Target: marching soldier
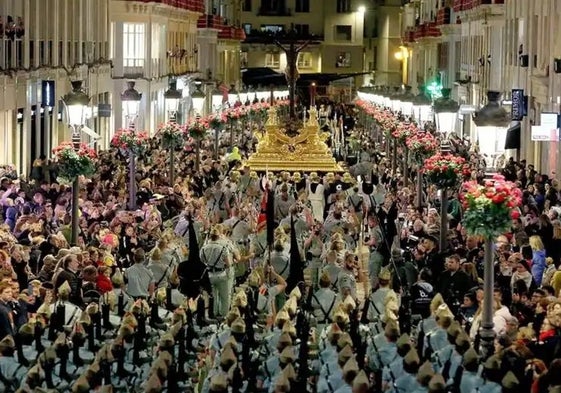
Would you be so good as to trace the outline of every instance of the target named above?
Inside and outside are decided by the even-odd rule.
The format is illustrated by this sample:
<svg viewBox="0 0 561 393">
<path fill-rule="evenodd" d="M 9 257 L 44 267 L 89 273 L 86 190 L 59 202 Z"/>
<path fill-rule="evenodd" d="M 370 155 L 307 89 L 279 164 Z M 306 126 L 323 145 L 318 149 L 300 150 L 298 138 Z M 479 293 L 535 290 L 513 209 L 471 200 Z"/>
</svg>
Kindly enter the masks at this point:
<svg viewBox="0 0 561 393">
<path fill-rule="evenodd" d="M 389 392 L 394 393 L 402 393 L 409 392 L 415 390 L 419 387 L 417 380 L 417 375 L 420 365 L 420 360 L 415 349 L 411 349 L 407 355 L 403 359 L 403 373 L 397 377 L 393 385 L 394 386 L 390 386 Z"/>
<path fill-rule="evenodd" d="M 0 340 L 0 391 L 5 392 L 15 392 L 20 385 L 26 373 L 26 368 L 14 358 L 16 347 L 13 337 L 9 335 Z"/>
<path fill-rule="evenodd" d="M 460 393 L 471 393 L 475 390 L 482 386 L 484 382 L 479 373 L 479 358 L 476 352 L 472 346 L 466 352 L 463 357 L 462 363 L 463 369 L 460 385 Z"/>
<path fill-rule="evenodd" d="M 388 268 L 383 268 L 378 275 L 379 285 L 378 289 L 371 294 L 368 299 L 369 305 L 367 311 L 367 318 L 371 326 L 371 328 L 374 334 L 379 334 L 382 330 L 382 321 L 385 317 L 386 299 L 390 296 L 397 296 L 394 291 L 390 288 L 391 278 L 391 273 Z"/>
<path fill-rule="evenodd" d="M 231 254 L 227 247 L 220 238 L 222 233 L 216 225 L 210 231 L 209 236 L 209 240 L 200 250 L 200 260 L 207 265 L 209 273 L 209 277 L 213 294 L 214 302 L 214 311 L 217 316 L 224 317 L 229 310 L 231 289 L 229 283 L 229 272 L 232 262 Z"/>
<path fill-rule="evenodd" d="M 331 324 L 337 299 L 337 294 L 331 288 L 331 281 L 328 274 L 325 270 L 319 280 L 320 288 L 313 294 L 311 306 L 314 310 L 314 314 L 316 318 L 318 326 L 322 328 L 326 325 Z"/>
<path fill-rule="evenodd" d="M 409 335 L 404 333 L 396 342 L 397 352 L 397 356 L 392 360 L 390 364 L 384 367 L 382 371 L 382 390 L 385 390 L 392 386 L 395 381 L 397 377 L 401 375 L 403 371 L 403 358 L 408 354 L 412 347 Z"/>
</svg>

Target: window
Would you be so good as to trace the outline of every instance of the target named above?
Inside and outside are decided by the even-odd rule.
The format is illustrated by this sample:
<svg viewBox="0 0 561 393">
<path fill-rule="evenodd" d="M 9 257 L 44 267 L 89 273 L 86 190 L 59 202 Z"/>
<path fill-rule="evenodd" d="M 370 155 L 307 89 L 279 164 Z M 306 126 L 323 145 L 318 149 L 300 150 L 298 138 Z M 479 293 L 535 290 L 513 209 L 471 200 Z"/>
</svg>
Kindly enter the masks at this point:
<svg viewBox="0 0 561 393">
<path fill-rule="evenodd" d="M 144 67 L 145 53 L 145 24 L 125 23 L 123 25 L 123 62 L 124 67 Z"/>
<path fill-rule="evenodd" d="M 264 12 L 276 12 L 281 11 L 285 9 L 285 0 L 261 0 L 261 11 Z"/>
<path fill-rule="evenodd" d="M 351 67 L 351 54 L 348 52 L 339 52 L 339 53 L 336 60 L 336 68 L 347 68 Z"/>
<path fill-rule="evenodd" d="M 279 68 L 280 66 L 280 54 L 278 53 L 267 53 L 265 59 L 265 67 L 275 68 Z"/>
<path fill-rule="evenodd" d="M 248 23 L 244 23 L 242 26 L 244 31 L 246 35 L 251 35 L 252 25 Z"/>
<path fill-rule="evenodd" d="M 351 0 L 337 0 L 337 13 L 346 13 L 351 12 Z"/>
<path fill-rule="evenodd" d="M 335 27 L 335 41 L 351 41 L 352 39 L 352 26 L 350 25 L 338 25 L 336 26 Z"/>
<path fill-rule="evenodd" d="M 298 34 L 298 35 L 306 37 L 310 35 L 309 30 L 309 25 L 307 24 L 296 24 L 295 23 L 294 28 Z"/>
<path fill-rule="evenodd" d="M 312 52 L 301 52 L 298 54 L 297 67 L 300 69 L 308 69 L 312 68 L 313 64 Z"/>
<path fill-rule="evenodd" d="M 310 12 L 310 9 L 309 0 L 296 0 L 295 11 L 296 12 L 306 13 Z"/>
<path fill-rule="evenodd" d="M 243 0 L 242 3 L 242 11 L 245 12 L 251 12 L 252 10 L 252 0 Z"/>
<path fill-rule="evenodd" d="M 261 25 L 261 31 L 265 32 L 276 33 L 284 30 L 284 26 L 282 25 Z"/>
</svg>

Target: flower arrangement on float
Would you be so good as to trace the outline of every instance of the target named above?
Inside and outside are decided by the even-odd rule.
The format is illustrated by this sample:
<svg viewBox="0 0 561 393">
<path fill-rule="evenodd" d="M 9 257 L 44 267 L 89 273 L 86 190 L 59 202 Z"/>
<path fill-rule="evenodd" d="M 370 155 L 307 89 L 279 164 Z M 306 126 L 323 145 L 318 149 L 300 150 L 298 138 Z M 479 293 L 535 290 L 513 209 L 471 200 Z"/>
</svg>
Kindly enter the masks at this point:
<svg viewBox="0 0 561 393">
<path fill-rule="evenodd" d="M 161 139 L 163 147 L 169 149 L 174 149 L 181 146 L 185 143 L 185 127 L 180 125 L 175 122 L 168 122 L 159 126 L 157 133 Z"/>
<path fill-rule="evenodd" d="M 124 150 L 131 151 L 135 154 L 139 154 L 143 152 L 146 148 L 148 144 L 149 137 L 146 132 L 139 132 L 132 129 L 119 129 L 114 135 L 111 140 L 110 145 L 111 147 Z"/>
<path fill-rule="evenodd" d="M 187 125 L 187 130 L 188 136 L 196 140 L 200 140 L 206 136 L 207 131 L 211 128 L 206 118 L 197 117 L 189 122 Z"/>
<path fill-rule="evenodd" d="M 508 181 L 501 175 L 495 174 L 491 179 L 487 179 L 480 183 L 476 181 L 469 181 L 464 183 L 460 195 L 460 199 L 465 210 L 463 221 L 463 225 L 469 234 L 474 235 L 482 236 L 486 239 L 492 239 L 506 232 L 510 228 L 512 221 L 512 217 L 519 213 L 517 208 L 521 205 L 522 195 L 522 191 L 517 187 L 515 183 Z"/>
<path fill-rule="evenodd" d="M 424 160 L 424 166 L 423 171 L 430 183 L 437 185 L 440 188 L 452 187 L 456 185 L 461 175 L 466 175 L 466 171 L 469 172 L 465 159 L 451 154 L 444 154 L 438 153 Z"/>
<path fill-rule="evenodd" d="M 97 156 L 96 151 L 83 143 L 80 143 L 75 149 L 75 145 L 71 142 L 63 142 L 52 150 L 57 162 L 59 178 L 64 181 L 71 182 L 80 176 L 89 176 L 95 173 L 95 160 Z"/>
<path fill-rule="evenodd" d="M 405 143 L 407 148 L 408 148 L 416 162 L 421 163 L 427 158 L 435 154 L 439 147 L 439 143 L 437 139 L 430 133 L 417 130 L 418 131 L 407 137 Z"/>
</svg>

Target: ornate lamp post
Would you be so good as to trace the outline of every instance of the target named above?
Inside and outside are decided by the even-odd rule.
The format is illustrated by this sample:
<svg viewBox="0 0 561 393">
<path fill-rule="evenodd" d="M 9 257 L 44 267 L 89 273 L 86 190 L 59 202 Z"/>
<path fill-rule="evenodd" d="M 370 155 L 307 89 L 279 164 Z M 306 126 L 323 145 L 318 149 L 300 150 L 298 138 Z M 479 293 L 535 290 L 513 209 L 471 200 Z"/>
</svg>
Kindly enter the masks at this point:
<svg viewBox="0 0 561 393">
<path fill-rule="evenodd" d="M 400 110 L 403 115 L 407 117 L 411 117 L 413 114 L 413 101 L 415 97 L 411 92 L 411 86 L 405 86 L 405 90 L 403 94 L 401 96 L 400 101 L 401 103 Z"/>
<path fill-rule="evenodd" d="M 239 100 L 245 107 L 249 93 L 249 91 L 244 87 L 239 93 Z"/>
<path fill-rule="evenodd" d="M 487 95 L 488 101 L 486 105 L 473 115 L 473 119 L 477 129 L 477 134 L 480 153 L 487 157 L 492 162 L 487 162 L 487 167 L 493 167 L 493 160 L 496 155 L 504 151 L 507 130 L 510 123 L 510 116 L 500 104 L 501 93 L 496 91 L 488 91 Z"/>
<path fill-rule="evenodd" d="M 193 110 L 195 118 L 199 118 L 204 115 L 204 111 L 206 96 L 201 89 L 202 84 L 197 82 L 195 92 L 193 92 L 191 96 L 193 105 Z M 200 170 L 199 169 L 200 163 L 200 137 L 195 138 L 196 157 L 195 166 L 196 171 Z"/>
<path fill-rule="evenodd" d="M 164 93 L 164 102 L 168 120 L 171 123 L 175 124 L 177 121 L 177 114 L 180 100 L 182 99 L 182 92 L 177 89 L 177 83 L 175 79 L 171 79 L 169 83 L 169 87 Z M 170 186 L 173 187 L 174 185 L 175 169 L 174 161 L 175 155 L 175 147 L 177 146 L 173 145 L 167 146 L 170 156 L 170 161 L 169 176 Z"/>
<path fill-rule="evenodd" d="M 442 98 L 437 99 L 434 103 L 434 109 L 436 120 L 437 131 L 443 135 L 448 135 L 455 130 L 457 116 L 459 108 L 459 104 L 450 98 L 451 89 L 442 89 Z M 447 248 L 448 242 L 448 188 L 445 186 L 440 188 L 441 195 L 440 198 L 441 202 L 440 211 L 440 251 L 445 252 Z"/>
<path fill-rule="evenodd" d="M 239 94 L 235 88 L 234 84 L 233 86 L 232 84 L 231 87 L 228 93 L 228 102 L 231 108 L 235 107 L 236 103 L 241 100 L 240 99 Z"/>
<path fill-rule="evenodd" d="M 413 100 L 413 107 L 414 117 L 421 127 L 427 122 L 432 121 L 433 113 L 432 106 L 432 102 L 431 98 L 427 96 L 425 90 L 424 86 L 419 86 L 419 93 Z"/>
<path fill-rule="evenodd" d="M 143 95 L 135 89 L 135 82 L 129 81 L 127 84 L 127 88 L 121 95 L 121 99 L 125 113 L 126 126 L 134 132 L 135 130 L 135 122 L 139 114 L 140 104 Z M 136 210 L 136 181 L 135 177 L 136 169 L 136 158 L 133 152 L 129 150 L 129 210 Z"/>
<path fill-rule="evenodd" d="M 177 80 L 170 80 L 168 89 L 164 93 L 165 106 L 169 122 L 177 122 L 177 114 L 180 100 L 182 99 L 182 92 L 177 89 Z"/>
<path fill-rule="evenodd" d="M 72 142 L 75 150 L 78 150 L 81 142 L 81 131 L 84 125 L 85 115 L 85 110 L 90 102 L 90 98 L 82 88 L 82 81 L 72 81 L 72 90 L 62 98 L 64 104 L 66 109 L 67 121 L 68 125 L 72 132 Z M 79 232 L 79 212 L 78 208 L 79 200 L 79 178 L 73 179 L 72 188 L 72 200 L 71 239 L 71 244 L 76 246 Z"/>
<path fill-rule="evenodd" d="M 221 91 L 216 87 L 211 93 L 211 103 L 213 111 L 217 113 L 221 112 L 223 105 L 223 101 L 224 95 L 222 91 Z"/>
</svg>

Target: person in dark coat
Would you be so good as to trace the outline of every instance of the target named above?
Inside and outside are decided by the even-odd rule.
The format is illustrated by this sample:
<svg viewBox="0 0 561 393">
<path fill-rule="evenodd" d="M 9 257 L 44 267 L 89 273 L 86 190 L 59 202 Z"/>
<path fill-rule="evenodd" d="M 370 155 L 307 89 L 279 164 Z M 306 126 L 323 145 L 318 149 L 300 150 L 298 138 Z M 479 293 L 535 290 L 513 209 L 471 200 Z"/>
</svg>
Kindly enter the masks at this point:
<svg viewBox="0 0 561 393">
<path fill-rule="evenodd" d="M 11 284 L 8 282 L 4 281 L 0 283 L 0 340 L 9 335 L 14 335 L 14 330 L 12 318 L 11 313 L 11 309 L 9 303 L 12 299 L 12 291 Z"/>
<path fill-rule="evenodd" d="M 454 254 L 446 259 L 445 267 L 446 269 L 439 277 L 437 285 L 437 292 L 441 293 L 446 303 L 447 303 L 451 310 L 457 311 L 459 306 L 462 302 L 464 294 L 472 287 L 472 283 L 468 275 L 464 271 L 460 269 L 460 259 L 458 255 Z"/>
</svg>

